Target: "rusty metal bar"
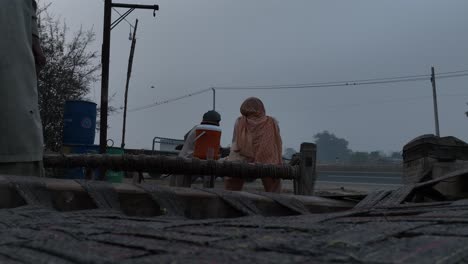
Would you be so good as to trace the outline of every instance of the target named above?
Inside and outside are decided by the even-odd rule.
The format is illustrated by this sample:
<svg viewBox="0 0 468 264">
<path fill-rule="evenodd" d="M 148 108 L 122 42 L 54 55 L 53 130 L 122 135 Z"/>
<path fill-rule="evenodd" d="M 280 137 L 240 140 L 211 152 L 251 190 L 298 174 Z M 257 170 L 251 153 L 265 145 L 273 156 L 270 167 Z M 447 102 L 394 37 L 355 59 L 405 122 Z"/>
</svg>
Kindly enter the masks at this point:
<svg viewBox="0 0 468 264">
<path fill-rule="evenodd" d="M 159 9 L 159 5 L 148 5 L 134 4 L 116 3 L 112 3 L 111 6 L 117 8 L 129 8 L 144 9 L 148 9 L 158 11 Z"/>
<path fill-rule="evenodd" d="M 102 168 L 119 171 L 141 171 L 171 174 L 202 175 L 211 175 L 227 177 L 254 178 L 261 178 L 268 177 L 286 179 L 297 179 L 300 173 L 299 166 L 281 165 L 273 165 L 257 164 L 210 160 L 188 159 L 179 157 L 167 156 L 131 155 L 86 154 L 88 155 L 44 155 L 44 167 L 67 168 L 79 167 L 96 168 Z"/>
</svg>

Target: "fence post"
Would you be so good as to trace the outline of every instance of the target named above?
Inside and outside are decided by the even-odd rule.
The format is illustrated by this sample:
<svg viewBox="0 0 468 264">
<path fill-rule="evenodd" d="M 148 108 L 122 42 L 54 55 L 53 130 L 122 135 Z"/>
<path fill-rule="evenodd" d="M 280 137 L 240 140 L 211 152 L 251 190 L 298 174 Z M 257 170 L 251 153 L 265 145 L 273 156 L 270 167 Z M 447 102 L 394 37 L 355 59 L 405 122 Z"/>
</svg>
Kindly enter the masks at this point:
<svg viewBox="0 0 468 264">
<path fill-rule="evenodd" d="M 186 175 L 176 174 L 170 176 L 170 186 L 175 187 L 184 187 L 191 188 L 192 176 L 187 174 Z"/>
<path fill-rule="evenodd" d="M 316 178 L 316 145 L 312 143 L 302 143 L 300 149 L 300 172 L 299 179 L 295 179 L 295 185 L 297 190 L 295 190 L 297 195 L 313 195 L 314 186 Z"/>
</svg>

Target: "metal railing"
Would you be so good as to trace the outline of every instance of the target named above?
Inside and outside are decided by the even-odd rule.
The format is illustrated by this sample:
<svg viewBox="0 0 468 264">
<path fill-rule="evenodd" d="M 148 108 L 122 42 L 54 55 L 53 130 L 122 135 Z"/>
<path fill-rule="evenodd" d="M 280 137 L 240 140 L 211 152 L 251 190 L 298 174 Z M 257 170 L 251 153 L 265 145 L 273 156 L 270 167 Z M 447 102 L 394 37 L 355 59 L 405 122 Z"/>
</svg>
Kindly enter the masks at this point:
<svg viewBox="0 0 468 264">
<path fill-rule="evenodd" d="M 155 144 L 160 143 L 168 144 L 176 146 L 182 143 L 183 145 L 183 140 L 169 138 L 159 137 L 154 137 L 152 143 L 152 150 L 154 153 L 155 149 Z M 174 153 L 177 153 L 174 148 Z"/>
</svg>

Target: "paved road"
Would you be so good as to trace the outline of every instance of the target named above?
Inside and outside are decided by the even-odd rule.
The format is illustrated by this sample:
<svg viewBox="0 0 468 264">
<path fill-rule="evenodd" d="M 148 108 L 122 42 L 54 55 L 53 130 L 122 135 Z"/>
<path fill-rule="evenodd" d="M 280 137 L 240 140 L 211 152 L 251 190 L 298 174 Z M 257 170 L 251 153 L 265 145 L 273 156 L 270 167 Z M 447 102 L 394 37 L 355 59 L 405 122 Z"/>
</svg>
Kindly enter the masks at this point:
<svg viewBox="0 0 468 264">
<path fill-rule="evenodd" d="M 390 173 L 362 172 L 341 172 L 334 171 L 320 172 L 319 170 L 317 181 L 315 187 L 316 190 L 325 191 L 342 190 L 342 188 L 361 192 L 367 192 L 379 189 L 395 189 L 401 186 L 402 182 L 401 178 L 401 174 L 396 172 Z M 288 192 L 292 192 L 293 188 L 293 182 L 289 180 L 283 180 L 282 183 L 283 191 Z M 246 183 L 246 188 L 252 188 L 258 190 L 263 190 L 261 180 L 256 181 L 251 183 Z M 222 180 L 219 177 L 216 183 L 218 188 L 223 188 Z M 202 180 L 193 185 L 200 187 L 202 186 Z M 168 183 L 168 180 L 160 182 Z"/>
<path fill-rule="evenodd" d="M 319 172 L 317 180 L 321 182 L 334 182 L 368 184 L 402 184 L 402 175 L 398 173 L 382 173 L 368 172 L 370 173 L 362 172 L 345 173 L 341 172 Z"/>
</svg>

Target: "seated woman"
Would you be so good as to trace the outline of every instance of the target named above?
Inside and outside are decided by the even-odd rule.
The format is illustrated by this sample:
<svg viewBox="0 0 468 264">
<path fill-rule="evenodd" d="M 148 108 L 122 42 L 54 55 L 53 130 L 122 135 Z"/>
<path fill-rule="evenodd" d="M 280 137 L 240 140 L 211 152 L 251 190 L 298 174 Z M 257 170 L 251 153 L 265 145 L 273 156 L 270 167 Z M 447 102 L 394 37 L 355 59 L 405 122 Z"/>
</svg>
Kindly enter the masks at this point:
<svg viewBox="0 0 468 264">
<path fill-rule="evenodd" d="M 244 101 L 240 108 L 242 116 L 237 119 L 235 124 L 230 156 L 226 160 L 233 161 L 242 161 L 251 163 L 274 164 L 282 164 L 282 142 L 278 122 L 273 118 L 266 115 L 265 108 L 261 100 L 252 96 Z M 281 183 L 280 179 L 266 178 L 261 178 L 266 192 L 274 192 L 279 193 L 281 190 Z M 227 177 L 225 180 L 225 190 L 239 191 L 243 189 L 244 179 L 238 178 L 231 178 Z"/>
</svg>

